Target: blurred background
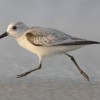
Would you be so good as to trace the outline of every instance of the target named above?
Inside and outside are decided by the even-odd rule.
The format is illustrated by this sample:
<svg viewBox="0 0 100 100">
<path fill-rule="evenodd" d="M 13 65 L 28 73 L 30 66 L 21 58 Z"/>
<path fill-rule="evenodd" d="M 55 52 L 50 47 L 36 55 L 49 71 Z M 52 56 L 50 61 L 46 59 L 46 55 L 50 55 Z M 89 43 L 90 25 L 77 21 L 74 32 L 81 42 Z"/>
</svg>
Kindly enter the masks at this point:
<svg viewBox="0 0 100 100">
<path fill-rule="evenodd" d="M 79 100 L 83 100 L 85 97 L 85 100 L 99 100 L 100 86 L 99 81 L 100 83 L 100 45 L 95 45 L 87 46 L 78 50 L 69 53 L 71 54 L 75 57 L 80 66 L 90 77 L 91 82 L 87 82 L 84 78 L 78 71 L 76 67 L 73 63 L 67 56 L 61 55 L 54 56 L 50 58 L 44 59 L 43 64 L 43 68 L 40 70 L 20 79 L 16 79 L 16 75 L 23 72 L 31 69 L 37 67 L 38 63 L 38 59 L 37 56 L 20 47 L 15 40 L 11 37 L 7 37 L 0 40 L 0 90 L 2 90 L 2 92 L 0 92 L 0 98 L 3 100 L 14 100 L 12 99 L 19 100 L 17 99 L 26 100 L 33 100 L 33 97 L 35 98 L 34 100 L 47 100 L 67 100 Z M 100 0 L 18 0 L 0 0 L 0 34 L 4 33 L 6 31 L 8 24 L 12 23 L 13 22 L 21 21 L 25 23 L 26 25 L 31 26 L 38 26 L 55 28 L 68 34 L 74 36 L 81 38 L 98 41 L 100 41 Z M 75 94 L 72 96 L 73 92 Z M 13 92 L 13 96 L 11 95 Z"/>
</svg>

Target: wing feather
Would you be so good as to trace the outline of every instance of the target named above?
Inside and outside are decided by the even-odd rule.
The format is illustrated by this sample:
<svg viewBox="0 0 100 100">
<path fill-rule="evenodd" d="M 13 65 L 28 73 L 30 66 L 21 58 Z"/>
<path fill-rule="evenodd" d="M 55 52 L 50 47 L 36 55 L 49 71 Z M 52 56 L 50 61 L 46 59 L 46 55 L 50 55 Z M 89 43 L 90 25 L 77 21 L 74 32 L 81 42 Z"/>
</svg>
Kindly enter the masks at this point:
<svg viewBox="0 0 100 100">
<path fill-rule="evenodd" d="M 31 42 L 33 45 L 40 46 L 59 46 L 63 45 L 61 46 L 66 45 L 81 45 L 90 44 L 94 44 L 94 41 L 89 41 L 82 39 L 73 37 L 64 33 L 64 32 L 59 31 L 54 29 L 48 28 L 37 27 L 33 27 L 33 28 L 28 29 L 26 33 L 25 34 L 27 38 L 27 40 Z"/>
</svg>

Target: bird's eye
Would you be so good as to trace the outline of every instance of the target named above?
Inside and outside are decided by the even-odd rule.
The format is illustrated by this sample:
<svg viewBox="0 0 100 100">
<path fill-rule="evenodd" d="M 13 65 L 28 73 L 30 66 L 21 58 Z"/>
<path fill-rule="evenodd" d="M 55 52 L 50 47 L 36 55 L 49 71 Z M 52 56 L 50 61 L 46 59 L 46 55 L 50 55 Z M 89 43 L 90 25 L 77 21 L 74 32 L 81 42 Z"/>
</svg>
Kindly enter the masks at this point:
<svg viewBox="0 0 100 100">
<path fill-rule="evenodd" d="M 12 29 L 16 30 L 18 28 L 15 26 L 13 26 Z"/>
</svg>

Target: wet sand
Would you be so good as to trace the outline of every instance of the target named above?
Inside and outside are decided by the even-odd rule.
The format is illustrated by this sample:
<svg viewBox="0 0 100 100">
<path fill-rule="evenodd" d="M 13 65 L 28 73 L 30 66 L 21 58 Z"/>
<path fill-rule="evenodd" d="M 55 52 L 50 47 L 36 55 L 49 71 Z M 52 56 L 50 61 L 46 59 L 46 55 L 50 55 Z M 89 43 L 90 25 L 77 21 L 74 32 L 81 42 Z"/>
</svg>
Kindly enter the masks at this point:
<svg viewBox="0 0 100 100">
<path fill-rule="evenodd" d="M 100 81 L 96 81 L 92 80 L 88 82 L 88 81 L 80 79 L 81 80 L 75 80 L 65 79 L 61 79 L 57 77 L 53 78 L 49 78 L 47 79 L 34 76 L 36 77 L 32 78 L 28 78 L 14 79 L 10 79 L 6 81 L 2 81 L 0 84 L 0 100 L 99 100 L 100 98 Z"/>
</svg>

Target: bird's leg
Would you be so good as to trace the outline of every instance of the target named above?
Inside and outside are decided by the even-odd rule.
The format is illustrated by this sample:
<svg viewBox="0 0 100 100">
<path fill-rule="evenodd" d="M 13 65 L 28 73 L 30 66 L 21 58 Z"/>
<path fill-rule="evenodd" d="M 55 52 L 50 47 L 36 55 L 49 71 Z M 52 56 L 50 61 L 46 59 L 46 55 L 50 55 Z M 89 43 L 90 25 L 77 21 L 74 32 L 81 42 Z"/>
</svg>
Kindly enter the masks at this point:
<svg viewBox="0 0 100 100">
<path fill-rule="evenodd" d="M 41 65 L 40 63 L 38 67 L 31 70 L 18 75 L 17 74 L 17 78 L 20 78 L 25 76 L 31 73 L 32 72 L 33 72 L 37 70 L 41 69 L 42 65 L 42 63 Z"/>
<path fill-rule="evenodd" d="M 31 73 L 32 72 L 33 72 L 42 68 L 42 59 L 39 59 L 39 66 L 38 67 L 31 70 L 18 75 L 17 74 L 17 78 L 20 78 L 25 76 Z"/>
<path fill-rule="evenodd" d="M 71 59 L 74 63 L 82 75 L 89 81 L 89 77 L 79 66 L 75 60 L 74 57 L 68 54 L 64 54 L 66 55 L 71 58 Z"/>
</svg>

